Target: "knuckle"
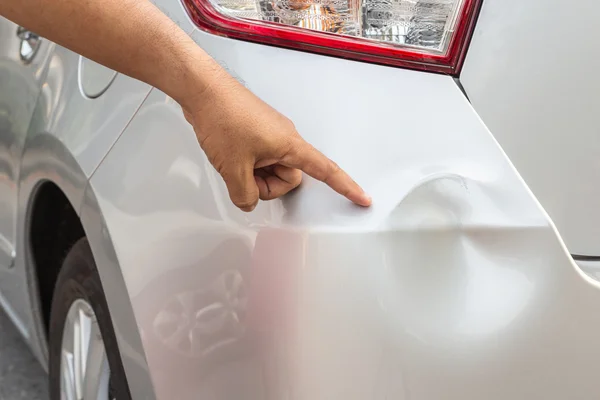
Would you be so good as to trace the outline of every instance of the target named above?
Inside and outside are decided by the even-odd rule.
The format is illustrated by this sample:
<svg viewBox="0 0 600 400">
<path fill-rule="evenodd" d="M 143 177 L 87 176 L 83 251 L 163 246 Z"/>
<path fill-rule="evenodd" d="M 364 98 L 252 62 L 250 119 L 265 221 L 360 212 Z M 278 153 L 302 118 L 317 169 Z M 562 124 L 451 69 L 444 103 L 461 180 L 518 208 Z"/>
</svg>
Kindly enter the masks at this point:
<svg viewBox="0 0 600 400">
<path fill-rule="evenodd" d="M 295 125 L 292 120 L 284 116 L 282 116 L 283 118 L 282 124 L 284 128 L 289 131 L 297 132 L 296 126 Z"/>
<path fill-rule="evenodd" d="M 219 174 L 226 180 L 229 174 L 228 170 L 228 166 L 226 162 L 226 158 L 222 156 L 221 152 L 216 152 L 208 150 L 209 151 L 205 151 L 207 158 L 210 163 Z"/>
<path fill-rule="evenodd" d="M 284 154 L 282 158 L 284 158 L 290 156 L 297 156 L 300 150 L 297 141 L 293 140 L 293 138 L 287 138 L 284 144 Z"/>
<path fill-rule="evenodd" d="M 341 169 L 335 162 L 331 161 L 328 164 L 326 174 L 324 181 L 326 183 L 332 178 L 340 172 L 341 172 Z"/>
<path fill-rule="evenodd" d="M 336 162 L 331 161 L 330 164 L 330 173 L 333 174 L 339 173 L 341 170 L 341 169 L 338 164 L 334 163 Z"/>
<path fill-rule="evenodd" d="M 225 169 L 221 174 L 224 180 L 228 190 L 230 199 L 233 204 L 244 211 L 252 211 L 256 206 L 258 202 L 258 190 L 253 190 L 252 185 L 240 178 L 239 173 L 232 171 L 229 169 Z"/>
<path fill-rule="evenodd" d="M 284 161 L 296 160 L 300 157 L 304 150 L 304 142 L 300 139 L 294 136 L 290 136 L 292 137 L 287 138 L 284 144 L 283 153 L 281 159 Z"/>
</svg>

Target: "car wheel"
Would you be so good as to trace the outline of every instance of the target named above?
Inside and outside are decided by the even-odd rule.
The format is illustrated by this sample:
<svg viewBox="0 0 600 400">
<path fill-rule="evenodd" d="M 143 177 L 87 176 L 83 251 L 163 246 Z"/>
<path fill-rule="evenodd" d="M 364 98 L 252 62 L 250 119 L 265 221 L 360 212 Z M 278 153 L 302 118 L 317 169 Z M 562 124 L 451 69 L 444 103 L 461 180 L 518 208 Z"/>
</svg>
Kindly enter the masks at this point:
<svg viewBox="0 0 600 400">
<path fill-rule="evenodd" d="M 87 239 L 82 237 L 70 250 L 63 263 L 56 285 L 52 304 L 49 333 L 50 345 L 49 377 L 50 381 L 50 395 L 53 400 L 105 399 L 127 400 L 131 399 L 108 308 L 98 273 Z"/>
</svg>

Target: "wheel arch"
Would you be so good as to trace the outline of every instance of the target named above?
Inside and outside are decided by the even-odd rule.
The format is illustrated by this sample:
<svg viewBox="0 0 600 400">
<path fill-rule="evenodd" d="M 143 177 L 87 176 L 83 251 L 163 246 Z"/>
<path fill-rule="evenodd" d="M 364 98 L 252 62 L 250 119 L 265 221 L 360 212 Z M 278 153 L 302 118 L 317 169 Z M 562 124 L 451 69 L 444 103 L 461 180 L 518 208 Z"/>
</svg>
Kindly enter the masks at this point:
<svg viewBox="0 0 600 400">
<path fill-rule="evenodd" d="M 48 347 L 46 331 L 47 306 L 41 301 L 51 301 L 40 289 L 40 278 L 44 277 L 42 270 L 50 265 L 46 262 L 43 266 L 39 260 L 43 257 L 44 239 L 32 237 L 39 232 L 41 223 L 50 221 L 54 223 L 43 227 L 46 237 L 59 227 L 61 220 L 53 211 L 69 207 L 66 239 L 58 241 L 62 246 L 54 251 L 52 262 L 56 262 L 59 256 L 58 268 L 51 272 L 58 274 L 62 260 L 73 242 L 83 235 L 87 237 L 98 268 L 111 313 L 116 335 L 127 377 L 131 385 L 139 385 L 147 391 L 152 388 L 141 340 L 130 301 L 113 245 L 93 190 L 88 184 L 88 178 L 71 151 L 56 137 L 50 134 L 38 134 L 27 141 L 22 157 L 19 184 L 19 213 L 18 236 L 23 239 L 18 242 L 18 254 L 23 254 L 24 269 L 33 312 L 32 330 L 35 353 L 46 368 L 48 361 Z M 133 386 L 132 395 L 136 394 Z"/>
<path fill-rule="evenodd" d="M 42 133 L 29 138 L 25 144 L 20 167 L 18 198 L 17 251 L 19 267 L 23 269 L 32 310 L 30 331 L 32 335 L 31 341 L 34 351 L 44 367 L 47 368 L 48 358 L 47 338 L 44 312 L 48 312 L 49 306 L 42 303 L 44 295 L 41 290 L 40 279 L 40 270 L 45 267 L 39 262 L 41 255 L 39 245 L 48 245 L 48 243 L 34 243 L 32 235 L 39 232 L 40 226 L 45 225 L 43 235 L 50 234 L 55 226 L 44 224 L 53 218 L 55 223 L 59 222 L 58 216 L 50 214 L 64 208 L 72 221 L 81 224 L 78 228 L 85 232 L 79 218 L 79 211 L 85 191 L 87 177 L 67 147 L 57 138 L 49 134 Z M 74 212 L 75 218 L 71 217 Z"/>
</svg>

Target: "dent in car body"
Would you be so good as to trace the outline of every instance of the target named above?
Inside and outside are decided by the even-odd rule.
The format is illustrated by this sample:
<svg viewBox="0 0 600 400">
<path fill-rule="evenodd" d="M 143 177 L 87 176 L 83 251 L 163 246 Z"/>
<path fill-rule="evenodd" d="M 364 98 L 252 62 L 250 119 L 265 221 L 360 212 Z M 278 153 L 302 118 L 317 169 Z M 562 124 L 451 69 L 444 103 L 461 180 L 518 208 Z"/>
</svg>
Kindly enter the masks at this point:
<svg viewBox="0 0 600 400">
<path fill-rule="evenodd" d="M 195 31 L 191 35 L 209 51 L 217 49 L 222 59 L 260 96 L 292 119 L 305 137 L 358 180 L 375 199 L 370 209 L 355 207 L 323 185 L 306 177 L 300 189 L 281 200 L 260 203 L 254 213 L 244 214 L 229 203 L 226 188 L 201 151 L 177 104 L 155 89 L 90 180 L 119 261 L 158 398 L 339 399 L 585 398 L 598 391 L 593 381 L 600 354 L 595 338 L 600 331 L 595 305 L 599 298 L 598 285 L 578 269 L 566 252 L 554 226 L 450 77 L 386 68 L 223 39 Z M 293 77 L 294 97 L 284 83 Z"/>
</svg>

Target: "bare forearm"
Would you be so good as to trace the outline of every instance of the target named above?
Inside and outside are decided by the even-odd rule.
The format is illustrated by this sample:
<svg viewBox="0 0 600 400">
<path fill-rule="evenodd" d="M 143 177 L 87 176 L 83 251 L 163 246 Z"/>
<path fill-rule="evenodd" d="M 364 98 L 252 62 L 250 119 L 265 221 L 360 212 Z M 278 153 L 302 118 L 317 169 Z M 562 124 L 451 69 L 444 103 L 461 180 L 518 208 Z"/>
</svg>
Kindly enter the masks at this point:
<svg viewBox="0 0 600 400">
<path fill-rule="evenodd" d="M 259 199 L 268 200 L 282 196 L 299 185 L 302 179 L 301 170 L 326 183 L 339 193 L 358 204 L 368 206 L 372 201 L 351 178 L 334 163 L 302 139 L 292 122 L 265 103 L 225 72 L 180 29 L 148 0 L 0 0 L 0 14 L 29 29 L 59 44 L 113 69 L 146 82 L 160 89 L 180 103 L 187 119 L 193 126 L 200 145 L 215 168 L 223 177 L 233 203 L 244 211 L 252 211 Z"/>
<path fill-rule="evenodd" d="M 194 97 L 191 92 L 201 93 L 221 70 L 212 59 L 203 51 L 174 23 L 147 0 L 1 0 L 0 5 L 0 14 L 20 25 L 84 56 L 125 74 L 157 87 L 184 104 L 187 97 Z"/>
</svg>

